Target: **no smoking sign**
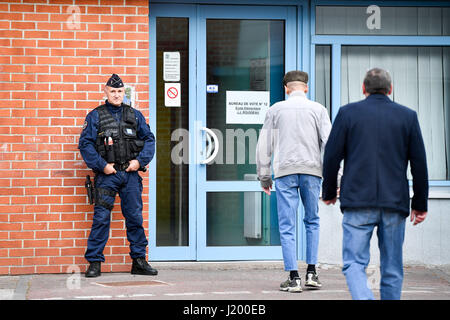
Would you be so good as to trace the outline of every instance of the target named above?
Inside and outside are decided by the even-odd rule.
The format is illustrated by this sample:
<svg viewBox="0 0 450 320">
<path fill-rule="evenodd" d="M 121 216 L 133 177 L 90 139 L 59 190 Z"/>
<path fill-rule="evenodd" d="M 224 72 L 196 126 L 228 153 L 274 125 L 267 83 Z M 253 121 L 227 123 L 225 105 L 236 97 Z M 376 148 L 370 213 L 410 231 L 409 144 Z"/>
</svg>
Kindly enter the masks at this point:
<svg viewBox="0 0 450 320">
<path fill-rule="evenodd" d="M 172 99 L 176 99 L 178 95 L 178 91 L 175 87 L 171 87 L 167 90 L 167 94 L 168 98 Z"/>
<path fill-rule="evenodd" d="M 180 83 L 165 83 L 165 106 L 168 107 L 180 107 L 181 105 L 181 92 Z"/>
</svg>

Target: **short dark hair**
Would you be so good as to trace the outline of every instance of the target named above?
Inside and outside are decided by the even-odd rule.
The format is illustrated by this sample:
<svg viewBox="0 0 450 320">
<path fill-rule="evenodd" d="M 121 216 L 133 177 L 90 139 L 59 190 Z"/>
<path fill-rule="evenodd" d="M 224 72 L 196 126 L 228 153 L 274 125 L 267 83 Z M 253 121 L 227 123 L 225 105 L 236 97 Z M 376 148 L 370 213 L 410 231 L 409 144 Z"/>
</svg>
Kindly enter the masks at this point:
<svg viewBox="0 0 450 320">
<path fill-rule="evenodd" d="M 302 71 L 296 70 L 292 71 L 290 71 L 286 73 L 283 79 L 283 85 L 286 86 L 288 82 L 299 81 L 304 83 L 307 84 L 308 80 L 308 73 Z"/>
<path fill-rule="evenodd" d="M 366 74 L 363 82 L 365 87 L 366 92 L 370 94 L 379 93 L 387 95 L 391 89 L 391 78 L 389 74 L 386 70 L 379 68 L 371 68 Z"/>
</svg>

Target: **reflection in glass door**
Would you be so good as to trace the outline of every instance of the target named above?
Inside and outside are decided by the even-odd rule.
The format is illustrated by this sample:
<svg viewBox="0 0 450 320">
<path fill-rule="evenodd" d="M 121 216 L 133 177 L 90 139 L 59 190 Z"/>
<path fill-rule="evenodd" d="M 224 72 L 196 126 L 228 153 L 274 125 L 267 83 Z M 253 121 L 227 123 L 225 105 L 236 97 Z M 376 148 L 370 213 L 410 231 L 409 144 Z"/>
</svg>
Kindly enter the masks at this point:
<svg viewBox="0 0 450 320">
<path fill-rule="evenodd" d="M 289 8 L 277 7 L 266 8 L 258 7 L 243 7 L 237 12 L 230 7 L 210 7 L 206 6 L 201 9 L 200 28 L 199 61 L 205 61 L 206 65 L 198 70 L 198 110 L 199 118 L 206 127 L 214 132 L 214 137 L 210 139 L 206 135 L 204 149 L 213 148 L 217 155 L 207 164 L 199 164 L 197 171 L 197 204 L 198 208 L 197 229 L 197 256 L 199 260 L 281 259 L 275 192 L 269 197 L 261 191 L 256 175 L 255 153 L 257 140 L 265 117 L 265 113 L 271 104 L 284 99 L 282 80 L 286 68 L 295 68 L 295 56 L 287 53 L 286 33 L 289 14 Z"/>
<path fill-rule="evenodd" d="M 179 129 L 189 130 L 189 115 L 188 111 L 189 91 L 189 70 L 188 59 L 189 55 L 188 18 L 157 18 L 157 72 L 159 79 L 157 86 L 157 108 L 156 112 L 157 120 L 156 140 L 157 182 L 156 194 L 157 198 L 156 213 L 157 224 L 156 233 L 156 246 L 188 246 L 188 221 L 189 195 L 188 191 L 189 179 L 188 164 L 180 161 L 171 161 L 176 159 L 171 159 L 172 151 L 176 143 L 170 136 Z M 179 85 L 180 103 L 176 106 L 167 106 L 165 94 L 166 89 L 175 88 L 175 84 Z M 173 69 L 178 68 L 170 73 L 168 63 L 172 63 Z"/>
<path fill-rule="evenodd" d="M 270 104 L 284 99 L 284 90 L 281 84 L 284 73 L 284 36 L 285 22 L 281 20 L 239 20 L 207 19 L 206 23 L 207 41 L 207 85 L 216 85 L 218 92 L 207 92 L 206 110 L 207 114 L 206 123 L 208 128 L 214 128 L 223 142 L 214 162 L 207 166 L 207 180 L 245 180 L 246 174 L 256 174 L 255 153 L 258 132 L 262 127 L 264 111 Z M 259 105 L 263 102 L 268 102 L 263 108 Z M 236 107 L 232 109 L 232 102 Z"/>
</svg>

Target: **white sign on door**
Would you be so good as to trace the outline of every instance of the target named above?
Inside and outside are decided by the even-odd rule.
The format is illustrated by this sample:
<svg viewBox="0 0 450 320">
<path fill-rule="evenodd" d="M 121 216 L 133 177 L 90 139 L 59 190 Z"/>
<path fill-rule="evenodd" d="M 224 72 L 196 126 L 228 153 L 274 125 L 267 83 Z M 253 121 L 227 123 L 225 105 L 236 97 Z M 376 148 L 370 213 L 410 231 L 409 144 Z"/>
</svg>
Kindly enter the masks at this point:
<svg viewBox="0 0 450 320">
<path fill-rule="evenodd" d="M 168 107 L 180 107 L 181 105 L 181 90 L 180 83 L 165 83 L 165 106 Z"/>
<path fill-rule="evenodd" d="M 226 91 L 226 124 L 263 124 L 264 122 L 266 113 L 270 105 L 270 91 Z"/>
<path fill-rule="evenodd" d="M 171 81 L 176 82 L 180 81 L 180 52 L 164 52 L 163 55 L 163 77 L 164 81 Z"/>
</svg>

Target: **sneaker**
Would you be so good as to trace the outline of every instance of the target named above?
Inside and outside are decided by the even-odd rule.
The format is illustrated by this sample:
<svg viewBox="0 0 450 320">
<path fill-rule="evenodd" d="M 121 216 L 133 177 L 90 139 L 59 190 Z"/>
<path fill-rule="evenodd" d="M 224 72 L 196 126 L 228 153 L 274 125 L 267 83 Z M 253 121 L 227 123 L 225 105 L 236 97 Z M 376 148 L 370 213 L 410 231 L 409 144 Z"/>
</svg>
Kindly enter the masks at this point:
<svg viewBox="0 0 450 320">
<path fill-rule="evenodd" d="M 320 288 L 322 285 L 320 281 L 319 282 L 318 274 L 315 272 L 307 272 L 306 276 L 305 285 L 305 286 L 313 288 Z"/>
<path fill-rule="evenodd" d="M 289 276 L 288 279 L 280 284 L 280 291 L 295 292 L 302 292 L 301 281 L 300 277 L 295 277 L 295 278 L 291 280 Z"/>
</svg>

